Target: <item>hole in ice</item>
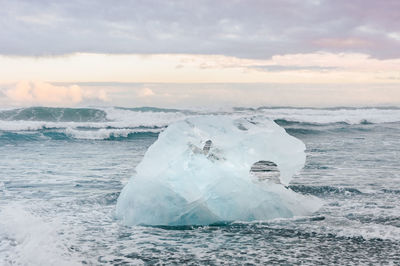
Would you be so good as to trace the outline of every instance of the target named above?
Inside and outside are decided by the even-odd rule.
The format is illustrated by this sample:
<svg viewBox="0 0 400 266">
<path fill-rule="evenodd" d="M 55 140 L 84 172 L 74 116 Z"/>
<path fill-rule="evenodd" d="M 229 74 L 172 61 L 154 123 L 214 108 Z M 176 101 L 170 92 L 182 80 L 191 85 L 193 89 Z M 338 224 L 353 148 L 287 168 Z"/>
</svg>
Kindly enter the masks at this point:
<svg viewBox="0 0 400 266">
<path fill-rule="evenodd" d="M 203 150 L 204 154 L 208 154 L 210 150 L 212 145 L 212 141 L 211 140 L 207 140 L 205 143 L 204 148 L 203 146 Z"/>
<path fill-rule="evenodd" d="M 280 172 L 278 168 L 276 163 L 270 161 L 260 160 L 252 165 L 251 170 L 250 168 L 250 173 L 258 178 L 259 181 L 264 182 L 262 181 L 267 181 L 275 183 L 280 183 Z"/>
</svg>

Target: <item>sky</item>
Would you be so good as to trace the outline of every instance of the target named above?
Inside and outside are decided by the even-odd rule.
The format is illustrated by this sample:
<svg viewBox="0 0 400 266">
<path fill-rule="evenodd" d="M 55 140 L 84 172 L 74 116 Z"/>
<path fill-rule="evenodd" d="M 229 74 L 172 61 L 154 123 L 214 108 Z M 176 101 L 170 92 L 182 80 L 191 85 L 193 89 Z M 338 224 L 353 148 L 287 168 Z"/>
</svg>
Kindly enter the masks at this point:
<svg viewBox="0 0 400 266">
<path fill-rule="evenodd" d="M 176 108 L 234 106 L 309 106 L 313 107 L 350 106 L 400 106 L 400 0 L 351 0 L 251 0 L 143 1 L 72 0 L 68 1 L 48 0 L 0 0 L 0 107 L 41 105 L 46 106 L 151 106 Z"/>
</svg>

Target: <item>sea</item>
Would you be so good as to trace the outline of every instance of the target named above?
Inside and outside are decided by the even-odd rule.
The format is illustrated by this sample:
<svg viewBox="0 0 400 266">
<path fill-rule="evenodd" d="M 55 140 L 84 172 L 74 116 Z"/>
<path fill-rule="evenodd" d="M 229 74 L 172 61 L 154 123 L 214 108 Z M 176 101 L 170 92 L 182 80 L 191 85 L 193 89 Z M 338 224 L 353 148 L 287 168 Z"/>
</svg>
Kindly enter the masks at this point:
<svg viewBox="0 0 400 266">
<path fill-rule="evenodd" d="M 77 108 L 27 107 L 27 108 L 0 108 L 0 265 L 200 265 L 271 265 L 329 265 L 400 264 L 400 108 L 293 108 L 285 107 L 233 108 L 221 110 L 194 110 L 164 109 L 148 107 L 136 108 L 103 107 Z M 302 194 L 316 196 L 322 200 L 323 206 L 310 216 L 247 222 L 237 221 L 223 222 L 206 226 L 127 226 L 115 217 L 116 202 L 123 187 L 135 173 L 135 168 L 162 131 L 172 123 L 190 117 L 203 115 L 242 117 L 260 116 L 273 120 L 289 134 L 305 142 L 307 159 L 303 169 L 293 177 L 288 189 Z"/>
</svg>

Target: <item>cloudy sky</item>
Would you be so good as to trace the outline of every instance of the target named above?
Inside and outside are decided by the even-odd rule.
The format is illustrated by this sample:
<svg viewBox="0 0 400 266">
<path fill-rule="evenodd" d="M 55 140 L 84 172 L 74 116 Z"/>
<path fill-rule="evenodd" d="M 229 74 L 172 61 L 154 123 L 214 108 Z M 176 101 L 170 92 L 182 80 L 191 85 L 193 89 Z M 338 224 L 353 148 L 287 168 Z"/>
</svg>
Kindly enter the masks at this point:
<svg viewBox="0 0 400 266">
<path fill-rule="evenodd" d="M 138 1 L 72 0 L 68 1 L 32 0 L 0 0 L 0 107 L 24 105 L 73 106 L 94 105 L 184 107 L 227 106 L 371 106 L 400 105 L 400 1 L 396 0 L 282 0 L 158 1 Z"/>
</svg>

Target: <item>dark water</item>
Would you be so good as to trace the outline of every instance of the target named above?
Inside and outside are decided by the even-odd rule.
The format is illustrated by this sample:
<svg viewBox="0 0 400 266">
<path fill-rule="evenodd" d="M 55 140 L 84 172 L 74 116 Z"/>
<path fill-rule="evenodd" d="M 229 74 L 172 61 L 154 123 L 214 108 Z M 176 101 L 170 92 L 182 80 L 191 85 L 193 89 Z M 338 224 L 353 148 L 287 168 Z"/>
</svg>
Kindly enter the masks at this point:
<svg viewBox="0 0 400 266">
<path fill-rule="evenodd" d="M 188 112 L 136 109 L 51 109 L 32 108 L 28 109 L 0 111 L 0 265 L 92 265 L 157 264 L 288 264 L 400 264 L 400 127 L 398 110 L 362 109 L 341 110 L 273 109 L 231 111 L 233 115 L 261 115 L 273 118 L 291 134 L 303 141 L 307 147 L 307 162 L 303 169 L 291 182 L 290 188 L 299 193 L 315 195 L 324 201 L 323 207 L 311 216 L 267 221 L 223 223 L 209 226 L 155 227 L 137 226 L 128 228 L 114 218 L 115 206 L 119 193 L 128 180 L 147 149 L 157 138 L 157 134 L 171 122 L 194 114 Z"/>
</svg>

